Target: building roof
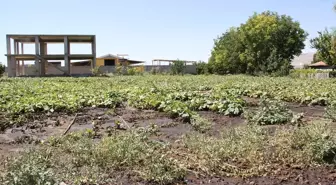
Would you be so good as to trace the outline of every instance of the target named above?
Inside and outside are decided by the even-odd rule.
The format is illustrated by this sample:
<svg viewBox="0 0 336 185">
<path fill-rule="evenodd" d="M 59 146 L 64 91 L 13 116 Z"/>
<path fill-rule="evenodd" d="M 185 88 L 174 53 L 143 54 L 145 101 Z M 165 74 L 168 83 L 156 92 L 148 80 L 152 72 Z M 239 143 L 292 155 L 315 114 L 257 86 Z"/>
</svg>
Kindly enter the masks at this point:
<svg viewBox="0 0 336 185">
<path fill-rule="evenodd" d="M 34 43 L 35 41 L 35 37 L 37 37 L 41 40 L 45 42 L 49 42 L 60 43 L 64 42 L 64 37 L 67 36 L 69 41 L 72 42 L 78 42 L 89 43 L 94 41 L 95 39 L 95 35 L 75 35 L 71 34 L 67 35 L 54 35 L 38 34 L 40 35 L 35 34 L 31 35 L 23 34 L 7 34 L 6 36 L 9 38 L 13 39 L 16 41 L 24 43 Z"/>
<path fill-rule="evenodd" d="M 319 62 L 308 65 L 311 67 L 317 67 L 324 66 L 328 66 L 325 62 L 321 61 Z"/>
<path fill-rule="evenodd" d="M 108 54 L 98 57 L 100 59 L 111 59 L 111 58 L 115 59 L 115 58 L 124 60 L 125 62 L 125 60 L 133 64 L 145 63 L 143 62 L 145 61 L 140 61 L 134 60 L 123 58 L 123 57 L 111 54 Z"/>
<path fill-rule="evenodd" d="M 111 54 L 107 54 L 99 57 L 97 58 L 117 58 L 121 59 L 123 58 L 116 55 Z"/>
</svg>

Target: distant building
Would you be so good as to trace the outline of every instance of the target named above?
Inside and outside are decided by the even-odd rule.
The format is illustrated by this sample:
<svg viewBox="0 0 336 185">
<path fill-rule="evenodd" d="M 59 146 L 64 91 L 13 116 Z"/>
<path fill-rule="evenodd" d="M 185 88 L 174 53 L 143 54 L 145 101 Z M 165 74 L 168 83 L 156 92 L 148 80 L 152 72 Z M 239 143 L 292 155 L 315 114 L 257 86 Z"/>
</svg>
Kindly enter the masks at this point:
<svg viewBox="0 0 336 185">
<path fill-rule="evenodd" d="M 114 66 L 119 65 L 124 63 L 124 64 L 128 65 L 139 64 L 144 63 L 144 61 L 140 61 L 127 59 L 122 57 L 110 54 L 105 55 L 100 57 L 97 57 L 96 61 L 96 65 L 97 67 L 104 66 Z"/>
<path fill-rule="evenodd" d="M 309 65 L 309 68 L 314 69 L 321 69 L 322 70 L 327 69 L 331 69 L 333 68 L 324 62 L 322 61 L 319 62 L 317 62 Z"/>
</svg>

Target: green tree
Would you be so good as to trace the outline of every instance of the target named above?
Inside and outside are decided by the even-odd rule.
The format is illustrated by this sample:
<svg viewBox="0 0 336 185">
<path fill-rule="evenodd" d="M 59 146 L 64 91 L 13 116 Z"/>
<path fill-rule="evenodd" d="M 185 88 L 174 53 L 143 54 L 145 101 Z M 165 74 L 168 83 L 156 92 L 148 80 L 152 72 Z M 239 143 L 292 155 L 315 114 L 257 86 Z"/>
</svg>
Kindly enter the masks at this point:
<svg viewBox="0 0 336 185">
<path fill-rule="evenodd" d="M 242 62 L 240 59 L 240 55 L 244 50 L 243 44 L 241 41 L 239 29 L 233 27 L 224 33 L 214 41 L 214 48 L 213 48 L 211 56 L 209 60 L 209 64 L 212 68 L 212 72 L 219 74 L 236 73 L 245 73 L 246 69 L 246 63 Z"/>
<path fill-rule="evenodd" d="M 302 50 L 305 46 L 304 42 L 308 35 L 300 26 L 299 22 L 294 21 L 291 17 L 284 15 L 279 15 L 274 12 L 267 11 L 260 14 L 255 14 L 249 18 L 247 22 L 241 26 L 241 33 L 245 47 L 245 52 L 241 54 L 241 59 L 247 62 L 247 72 L 251 74 L 262 73 L 268 74 L 277 72 L 279 70 L 285 70 L 284 67 L 292 68 L 288 64 L 295 56 L 301 54 Z"/>
<path fill-rule="evenodd" d="M 287 74 L 292 67 L 290 63 L 294 56 L 301 54 L 303 48 L 305 47 L 304 42 L 307 37 L 307 33 L 301 28 L 299 23 L 295 21 L 290 17 L 285 15 L 279 15 L 274 12 L 267 11 L 260 14 L 255 14 L 248 19 L 246 23 L 237 28 L 232 28 L 223 34 L 222 36 L 215 40 L 214 47 L 212 51 L 212 60 L 208 62 L 213 66 L 214 71 L 221 74 L 226 73 L 271 74 Z"/>
<path fill-rule="evenodd" d="M 0 65 L 0 77 L 2 77 L 5 72 L 5 66 L 1 64 Z"/>
<path fill-rule="evenodd" d="M 176 60 L 178 61 L 174 61 L 171 66 L 171 72 L 173 75 L 180 74 L 184 74 L 185 68 L 185 63 L 184 61 Z"/>
<path fill-rule="evenodd" d="M 335 66 L 336 64 L 336 36 L 335 32 L 329 32 L 326 28 L 324 31 L 318 32 L 318 37 L 314 38 L 310 40 L 311 44 L 311 47 L 316 49 L 317 50 L 316 54 L 316 58 L 322 60 L 331 66 Z"/>
</svg>

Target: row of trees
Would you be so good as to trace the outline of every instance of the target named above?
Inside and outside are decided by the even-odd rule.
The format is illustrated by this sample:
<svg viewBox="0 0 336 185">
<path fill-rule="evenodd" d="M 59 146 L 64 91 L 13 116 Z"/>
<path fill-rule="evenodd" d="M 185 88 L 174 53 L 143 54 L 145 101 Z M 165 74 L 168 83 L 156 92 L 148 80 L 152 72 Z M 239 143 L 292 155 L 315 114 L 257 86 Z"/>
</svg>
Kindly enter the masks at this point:
<svg viewBox="0 0 336 185">
<path fill-rule="evenodd" d="M 246 22 L 238 27 L 232 27 L 215 40 L 213 49 L 208 64 L 204 63 L 198 64 L 198 73 L 234 74 L 241 73 L 255 75 L 263 74 L 287 75 L 292 68 L 291 62 L 295 56 L 300 55 L 305 46 L 304 42 L 307 38 L 308 34 L 300 27 L 300 23 L 293 20 L 290 16 L 284 15 L 280 15 L 275 12 L 266 11 L 259 14 L 255 14 L 249 18 Z M 311 46 L 317 49 L 315 60 L 322 60 L 331 65 L 335 65 L 336 53 L 336 45 L 334 33 L 326 30 L 323 32 L 319 32 L 319 36 L 311 40 Z"/>
</svg>

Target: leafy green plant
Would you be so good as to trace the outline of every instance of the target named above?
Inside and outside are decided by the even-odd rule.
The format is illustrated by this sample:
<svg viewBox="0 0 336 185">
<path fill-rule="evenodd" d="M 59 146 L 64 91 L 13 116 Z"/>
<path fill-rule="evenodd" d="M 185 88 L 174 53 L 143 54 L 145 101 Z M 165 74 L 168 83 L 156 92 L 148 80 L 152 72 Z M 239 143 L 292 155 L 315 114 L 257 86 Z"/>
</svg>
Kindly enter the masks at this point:
<svg viewBox="0 0 336 185">
<path fill-rule="evenodd" d="M 212 123 L 206 119 L 201 117 L 201 116 L 196 114 L 194 115 L 193 115 L 191 120 L 191 124 L 194 128 L 195 130 L 200 132 L 203 133 L 204 133 L 211 129 L 211 128 L 213 124 L 214 123 Z"/>
<path fill-rule="evenodd" d="M 330 119 L 334 122 L 336 122 L 336 105 L 335 103 L 331 103 L 326 109 L 326 117 Z"/>
<path fill-rule="evenodd" d="M 258 110 L 253 112 L 247 113 L 247 118 L 249 123 L 261 125 L 266 125 L 283 124 L 288 123 L 292 120 L 293 116 L 293 114 L 287 107 L 284 103 L 276 100 L 264 99 L 262 99 L 259 106 L 260 106 Z"/>
<path fill-rule="evenodd" d="M 1 64 L 0 65 L 0 77 L 2 77 L 5 72 L 5 66 Z"/>
</svg>

